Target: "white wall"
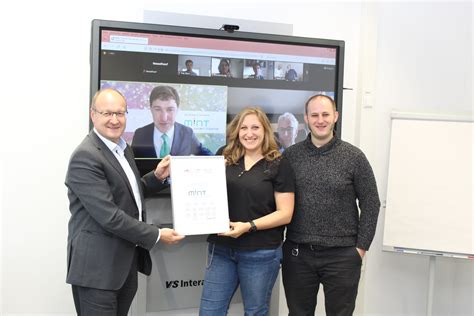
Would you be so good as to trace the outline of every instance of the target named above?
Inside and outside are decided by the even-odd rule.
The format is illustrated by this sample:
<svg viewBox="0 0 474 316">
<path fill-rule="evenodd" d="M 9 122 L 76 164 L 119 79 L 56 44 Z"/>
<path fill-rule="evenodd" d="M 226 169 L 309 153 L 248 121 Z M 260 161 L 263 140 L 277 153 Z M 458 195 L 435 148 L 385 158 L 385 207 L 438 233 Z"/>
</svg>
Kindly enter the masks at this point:
<svg viewBox="0 0 474 316">
<path fill-rule="evenodd" d="M 70 288 L 65 283 L 67 221 L 69 217 L 64 178 L 69 155 L 88 131 L 89 63 L 90 21 L 94 18 L 130 21 L 141 21 L 144 10 L 215 16 L 293 24 L 295 35 L 346 40 L 345 86 L 356 89 L 344 94 L 343 138 L 353 143 L 359 130 L 354 117 L 359 114 L 363 120 L 372 115 L 377 121 L 371 133 L 360 133 L 374 138 L 368 141 L 361 138 L 362 143 L 376 145 L 373 163 L 382 197 L 385 193 L 388 152 L 388 113 L 392 108 L 417 109 L 442 109 L 446 108 L 469 111 L 472 104 L 472 4 L 388 3 L 381 2 L 377 8 L 378 34 L 375 108 L 357 114 L 356 98 L 360 82 L 361 38 L 362 4 L 358 2 L 326 2 L 298 1 L 247 1 L 229 2 L 202 0 L 197 4 L 193 1 L 97 1 L 93 3 L 44 0 L 40 2 L 8 0 L 0 3 L 0 26 L 2 30 L 2 47 L 0 58 L 2 73 L 2 99 L 0 125 L 3 144 L 0 150 L 3 189 L 0 194 L 1 216 L 1 273 L 0 314 L 31 314 L 74 313 Z M 368 315 L 424 314 L 428 267 L 426 258 L 398 256 L 381 252 L 381 224 L 367 260 L 364 309 Z M 437 279 L 435 295 L 435 311 L 439 315 L 449 313 L 460 315 L 473 309 L 471 304 L 473 263 L 441 260 L 437 272 L 442 275 Z"/>
<path fill-rule="evenodd" d="M 2 235 L 2 293 L 4 313 L 64 313 L 73 311 L 70 289 L 65 283 L 67 221 L 69 216 L 64 179 L 68 159 L 73 149 L 88 132 L 89 60 L 90 21 L 94 17 L 136 19 L 139 9 L 127 8 L 124 1 L 110 1 L 106 4 L 82 2 L 44 1 L 4 1 L 0 4 L 2 39 L 1 59 L 2 79 L 1 127 L 2 143 L 1 152 L 3 172 Z"/>
<path fill-rule="evenodd" d="M 373 134 L 376 149 L 373 161 L 382 200 L 386 198 L 390 128 L 390 111 L 396 109 L 415 112 L 454 113 L 461 113 L 473 115 L 472 88 L 472 4 L 467 2 L 462 3 L 422 2 L 418 3 L 388 3 L 378 6 L 378 29 L 375 96 L 375 106 L 371 113 L 366 113 L 375 120 L 374 129 L 369 132 Z M 376 236 L 368 258 L 366 270 L 365 303 L 365 315 L 416 315 L 425 314 L 426 310 L 429 271 L 428 257 L 388 253 L 381 252 L 383 229 L 384 209 L 382 209 Z M 437 258 L 433 309 L 434 315 L 472 315 L 474 311 L 472 303 L 473 291 L 474 263 L 460 260 Z M 438 238 L 443 238 L 442 230 Z M 443 150 L 442 143 L 439 150 Z M 449 216 L 448 209 L 445 216 Z"/>
<path fill-rule="evenodd" d="M 0 315 L 2 314 L 3 298 L 3 291 L 4 286 L 3 279 L 3 254 L 2 250 L 3 244 L 3 233 L 0 232 Z M 3 181 L 4 177 L 3 168 L 3 159 L 0 158 L 0 228 L 4 229 L 3 228 Z"/>
</svg>

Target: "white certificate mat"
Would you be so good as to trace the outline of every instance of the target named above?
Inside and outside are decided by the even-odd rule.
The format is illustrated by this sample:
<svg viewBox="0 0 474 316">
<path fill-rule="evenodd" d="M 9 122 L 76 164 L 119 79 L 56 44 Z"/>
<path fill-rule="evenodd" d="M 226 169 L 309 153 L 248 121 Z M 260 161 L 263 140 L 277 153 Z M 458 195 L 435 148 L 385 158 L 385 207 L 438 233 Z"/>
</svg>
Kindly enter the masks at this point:
<svg viewBox="0 0 474 316">
<path fill-rule="evenodd" d="M 229 228 L 229 221 L 225 169 L 225 161 L 223 156 L 173 156 L 170 161 L 171 193 L 173 220 L 174 229 L 179 233 L 185 235 L 194 235 L 226 232 Z"/>
</svg>

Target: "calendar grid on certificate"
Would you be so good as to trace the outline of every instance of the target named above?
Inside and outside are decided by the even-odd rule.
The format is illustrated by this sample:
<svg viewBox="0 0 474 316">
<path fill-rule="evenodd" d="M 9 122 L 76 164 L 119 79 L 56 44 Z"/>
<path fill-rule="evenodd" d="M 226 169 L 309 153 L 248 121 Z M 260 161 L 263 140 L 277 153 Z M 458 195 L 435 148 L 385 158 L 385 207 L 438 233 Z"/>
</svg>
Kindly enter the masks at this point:
<svg viewBox="0 0 474 316">
<path fill-rule="evenodd" d="M 174 229 L 179 233 L 185 235 L 194 235 L 216 233 L 227 231 L 229 227 L 229 222 L 225 173 L 225 161 L 223 156 L 177 156 L 171 158 L 170 168 L 171 178 L 171 193 L 173 220 Z"/>
</svg>

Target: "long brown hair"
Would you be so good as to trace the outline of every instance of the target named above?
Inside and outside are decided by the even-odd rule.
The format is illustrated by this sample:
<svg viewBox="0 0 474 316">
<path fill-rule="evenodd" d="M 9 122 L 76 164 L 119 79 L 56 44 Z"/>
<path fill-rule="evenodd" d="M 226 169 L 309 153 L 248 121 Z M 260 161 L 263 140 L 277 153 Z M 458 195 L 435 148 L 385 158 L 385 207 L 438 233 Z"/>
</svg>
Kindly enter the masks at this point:
<svg viewBox="0 0 474 316">
<path fill-rule="evenodd" d="M 240 142 L 239 137 L 239 131 L 245 117 L 252 114 L 256 115 L 264 130 L 264 138 L 261 146 L 263 158 L 268 161 L 272 161 L 281 156 L 268 118 L 264 112 L 258 107 L 246 107 L 239 112 L 229 124 L 227 128 L 227 139 L 228 143 L 223 152 L 223 154 L 226 160 L 227 164 L 237 164 L 240 159 L 245 153 L 245 149 Z"/>
</svg>

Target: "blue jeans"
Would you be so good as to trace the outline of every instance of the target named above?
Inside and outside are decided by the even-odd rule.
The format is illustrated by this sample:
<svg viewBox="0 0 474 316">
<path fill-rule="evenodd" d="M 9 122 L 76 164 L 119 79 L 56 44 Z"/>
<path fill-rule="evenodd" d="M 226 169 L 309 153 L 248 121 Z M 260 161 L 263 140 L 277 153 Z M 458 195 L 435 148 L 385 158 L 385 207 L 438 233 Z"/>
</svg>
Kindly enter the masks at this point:
<svg viewBox="0 0 474 316">
<path fill-rule="evenodd" d="M 282 252 L 281 247 L 274 249 L 248 250 L 238 250 L 210 243 L 208 249 L 208 264 L 206 270 L 199 315 L 204 316 L 216 316 L 227 315 L 227 311 L 232 298 L 238 286 L 240 285 L 243 301 L 245 315 L 268 315 L 269 311 L 269 304 L 273 287 L 278 274 L 282 257 Z"/>
</svg>

